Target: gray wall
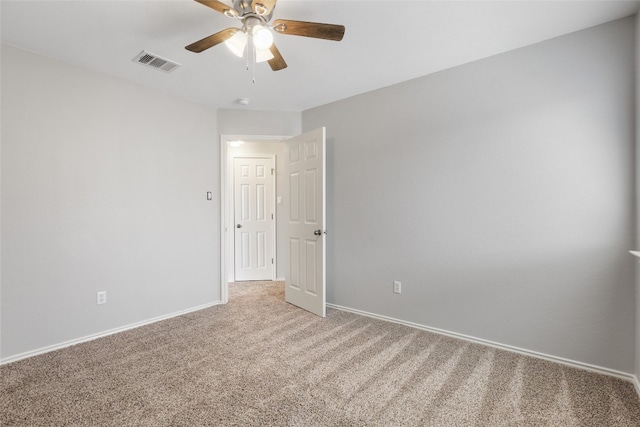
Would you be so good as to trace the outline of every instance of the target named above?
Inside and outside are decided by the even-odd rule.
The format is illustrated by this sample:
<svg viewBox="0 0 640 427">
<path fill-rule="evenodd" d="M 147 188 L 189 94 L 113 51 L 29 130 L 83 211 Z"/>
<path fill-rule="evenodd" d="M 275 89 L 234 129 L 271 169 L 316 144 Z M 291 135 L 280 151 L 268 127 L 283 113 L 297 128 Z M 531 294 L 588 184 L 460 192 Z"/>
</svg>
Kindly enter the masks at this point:
<svg viewBox="0 0 640 427">
<path fill-rule="evenodd" d="M 628 18 L 303 112 L 303 130 L 326 126 L 328 134 L 328 300 L 332 303 L 625 372 L 634 372 L 635 301 L 634 296 L 634 262 L 627 252 L 635 243 L 634 187 L 634 18 Z M 392 294 L 392 280 L 403 282 L 403 294 Z"/>
<path fill-rule="evenodd" d="M 220 300 L 219 267 L 219 201 L 206 201 L 206 191 L 217 193 L 219 156 L 215 111 L 112 78 L 2 45 L 2 201 L 2 289 L 1 314 L 3 358 Z M 96 291 L 107 290 L 108 304 L 96 306 Z"/>
</svg>

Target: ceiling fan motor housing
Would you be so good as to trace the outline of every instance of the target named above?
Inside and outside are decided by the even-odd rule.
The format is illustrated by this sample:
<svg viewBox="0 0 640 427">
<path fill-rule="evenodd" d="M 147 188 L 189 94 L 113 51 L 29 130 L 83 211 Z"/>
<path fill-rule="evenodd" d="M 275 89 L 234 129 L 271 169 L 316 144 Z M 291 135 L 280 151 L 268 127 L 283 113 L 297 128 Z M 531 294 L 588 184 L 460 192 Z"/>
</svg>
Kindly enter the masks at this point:
<svg viewBox="0 0 640 427">
<path fill-rule="evenodd" d="M 270 11 L 265 5 L 259 3 L 255 3 L 251 1 L 245 0 L 234 0 L 233 3 L 234 8 L 240 14 L 240 19 L 244 20 L 245 17 L 253 15 L 264 19 L 264 23 L 270 21 L 272 15 L 275 8 L 275 3 Z"/>
<path fill-rule="evenodd" d="M 253 15 L 249 15 L 251 16 L 246 16 L 242 18 L 243 25 L 243 29 L 249 34 L 251 34 L 255 26 L 258 25 L 266 26 L 266 22 L 262 17 Z"/>
</svg>

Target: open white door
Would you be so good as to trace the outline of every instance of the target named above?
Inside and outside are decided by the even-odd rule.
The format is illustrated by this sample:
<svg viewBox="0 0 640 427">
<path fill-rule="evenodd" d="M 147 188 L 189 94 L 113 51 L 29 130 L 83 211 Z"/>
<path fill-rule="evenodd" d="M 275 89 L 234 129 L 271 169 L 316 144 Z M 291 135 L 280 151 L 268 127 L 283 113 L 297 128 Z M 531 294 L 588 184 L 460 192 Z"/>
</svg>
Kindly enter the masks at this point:
<svg viewBox="0 0 640 427">
<path fill-rule="evenodd" d="M 285 284 L 285 300 L 290 303 L 322 317 L 326 316 L 325 231 L 325 204 L 326 196 L 325 173 L 325 127 L 285 140 L 285 160 L 289 182 L 289 198 L 290 206 L 288 222 L 287 238 L 289 249 L 289 268 Z"/>
</svg>

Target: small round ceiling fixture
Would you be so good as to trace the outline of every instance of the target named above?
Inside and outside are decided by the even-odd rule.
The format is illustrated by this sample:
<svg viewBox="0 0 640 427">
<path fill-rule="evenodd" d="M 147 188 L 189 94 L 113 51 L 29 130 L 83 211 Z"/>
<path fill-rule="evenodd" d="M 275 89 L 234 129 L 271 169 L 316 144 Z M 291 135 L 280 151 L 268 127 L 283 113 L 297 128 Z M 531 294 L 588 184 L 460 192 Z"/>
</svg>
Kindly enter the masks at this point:
<svg viewBox="0 0 640 427">
<path fill-rule="evenodd" d="M 240 105 L 247 106 L 250 104 L 250 100 L 247 98 L 241 98 L 237 99 L 236 103 Z"/>
</svg>

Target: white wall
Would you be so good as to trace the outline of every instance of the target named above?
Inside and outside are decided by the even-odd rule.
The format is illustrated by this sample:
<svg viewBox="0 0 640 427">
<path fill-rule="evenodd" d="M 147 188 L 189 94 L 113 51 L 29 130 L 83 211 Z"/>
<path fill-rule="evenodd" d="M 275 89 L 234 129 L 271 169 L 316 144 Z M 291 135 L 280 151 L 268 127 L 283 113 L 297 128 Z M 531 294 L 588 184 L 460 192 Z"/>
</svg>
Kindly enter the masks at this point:
<svg viewBox="0 0 640 427">
<path fill-rule="evenodd" d="M 219 156 L 215 111 L 110 77 L 87 71 L 4 45 L 2 49 L 2 307 L 2 359 L 23 353 L 220 300 L 219 265 L 219 200 L 206 201 L 206 191 L 217 193 Z M 108 304 L 96 306 L 96 291 L 107 291 Z"/>
<path fill-rule="evenodd" d="M 217 114 L 218 130 L 221 135 L 251 135 L 268 136 L 272 135 L 281 136 L 293 136 L 301 133 L 301 112 L 287 112 L 261 111 L 242 109 L 219 109 Z"/>
<path fill-rule="evenodd" d="M 631 17 L 303 112 L 303 131 L 326 125 L 328 134 L 328 300 L 332 303 L 629 373 L 634 371 L 634 263 L 627 251 L 634 245 L 634 22 Z M 392 294 L 392 280 L 402 280 L 403 294 Z"/>
<path fill-rule="evenodd" d="M 248 142 L 238 147 L 229 147 L 229 155 L 238 157 L 250 155 L 260 155 L 275 156 L 276 160 L 276 181 L 275 186 L 276 196 L 282 197 L 282 204 L 275 204 L 276 216 L 276 278 L 280 279 L 284 279 L 287 268 L 287 257 L 285 252 L 288 248 L 285 234 L 283 232 L 287 224 L 287 217 L 289 206 L 289 202 L 285 190 L 286 180 L 284 157 L 284 144 L 279 142 Z M 229 256 L 231 265 L 233 265 L 233 258 Z M 232 197 L 229 201 L 230 208 L 232 206 Z M 229 268 L 228 272 L 232 272 L 232 268 Z"/>
</svg>

